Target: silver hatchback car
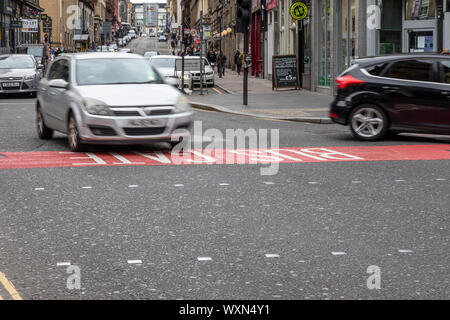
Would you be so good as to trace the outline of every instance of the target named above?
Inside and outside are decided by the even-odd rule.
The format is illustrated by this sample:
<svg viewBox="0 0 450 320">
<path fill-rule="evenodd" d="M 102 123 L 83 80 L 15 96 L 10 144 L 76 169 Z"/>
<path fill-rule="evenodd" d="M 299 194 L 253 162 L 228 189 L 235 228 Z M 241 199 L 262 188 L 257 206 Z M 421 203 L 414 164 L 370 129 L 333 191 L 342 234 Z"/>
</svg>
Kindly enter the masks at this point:
<svg viewBox="0 0 450 320">
<path fill-rule="evenodd" d="M 22 54 L 10 54 L 6 55 L 0 55 L 0 93 L 28 93 L 35 94 L 37 90 L 39 82 L 41 78 L 42 65 L 38 63 L 32 55 Z"/>
<path fill-rule="evenodd" d="M 167 84 L 163 78 L 142 56 L 126 53 L 83 53 L 61 55 L 53 62 L 39 85 L 36 109 L 38 134 L 41 139 L 51 139 L 54 130 L 67 134 L 69 146 L 72 151 L 81 151 L 85 144 L 137 144 L 151 142 L 168 142 L 173 146 L 189 135 L 188 129 L 191 125 L 193 112 L 186 97 L 171 85 Z"/>
</svg>

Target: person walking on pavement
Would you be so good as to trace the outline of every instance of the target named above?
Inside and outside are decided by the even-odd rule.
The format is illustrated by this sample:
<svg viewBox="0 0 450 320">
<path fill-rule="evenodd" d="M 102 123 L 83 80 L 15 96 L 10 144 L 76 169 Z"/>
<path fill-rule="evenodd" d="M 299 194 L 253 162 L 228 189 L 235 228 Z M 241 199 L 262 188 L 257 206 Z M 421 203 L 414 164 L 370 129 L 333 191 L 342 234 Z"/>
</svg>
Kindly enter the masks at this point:
<svg viewBox="0 0 450 320">
<path fill-rule="evenodd" d="M 219 77 L 222 78 L 225 74 L 225 69 L 226 57 L 221 50 L 220 52 L 219 50 L 219 56 L 218 54 L 217 62 Z"/>
<path fill-rule="evenodd" d="M 242 65 L 241 54 L 239 50 L 237 50 L 234 57 L 234 62 L 236 66 L 236 70 L 238 74 L 239 76 L 241 71 Z"/>
<path fill-rule="evenodd" d="M 213 68 L 214 68 L 214 67 L 216 63 L 216 55 L 213 49 L 211 48 L 212 49 L 208 52 L 207 57 L 208 62 L 210 63 Z"/>
</svg>

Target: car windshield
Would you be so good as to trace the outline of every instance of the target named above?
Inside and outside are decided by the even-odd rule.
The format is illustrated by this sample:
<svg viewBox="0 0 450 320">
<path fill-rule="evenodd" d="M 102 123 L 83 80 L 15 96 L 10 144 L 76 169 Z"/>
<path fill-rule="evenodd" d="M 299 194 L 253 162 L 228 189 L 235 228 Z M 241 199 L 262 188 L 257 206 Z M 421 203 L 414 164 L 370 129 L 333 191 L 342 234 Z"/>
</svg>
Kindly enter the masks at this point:
<svg viewBox="0 0 450 320">
<path fill-rule="evenodd" d="M 145 59 L 125 58 L 111 58 L 109 59 L 82 59 L 77 62 L 76 73 L 77 83 L 80 85 L 102 85 L 125 84 L 164 83 L 163 81 L 148 63 Z"/>
<path fill-rule="evenodd" d="M 9 56 L 1 56 L 0 59 L 0 69 L 31 69 L 35 67 L 34 61 L 31 57 L 27 56 L 16 56 L 13 55 Z"/>
<path fill-rule="evenodd" d="M 157 68 L 175 68 L 175 60 L 177 59 L 171 58 L 155 58 L 151 60 L 151 64 Z"/>
<path fill-rule="evenodd" d="M 43 48 L 41 47 L 29 47 L 28 50 L 28 54 L 32 55 L 36 57 L 41 57 L 43 53 Z"/>
</svg>

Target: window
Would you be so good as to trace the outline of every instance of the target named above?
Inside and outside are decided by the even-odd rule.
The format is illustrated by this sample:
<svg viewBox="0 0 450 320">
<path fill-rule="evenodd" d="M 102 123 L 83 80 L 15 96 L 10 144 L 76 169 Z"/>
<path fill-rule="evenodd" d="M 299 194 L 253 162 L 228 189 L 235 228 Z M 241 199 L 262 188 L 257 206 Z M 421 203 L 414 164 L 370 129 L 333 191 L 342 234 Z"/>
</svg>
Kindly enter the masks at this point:
<svg viewBox="0 0 450 320">
<path fill-rule="evenodd" d="M 366 70 L 372 75 L 376 76 L 380 76 L 385 69 L 388 64 L 389 63 L 383 63 L 379 64 L 367 67 Z"/>
<path fill-rule="evenodd" d="M 406 0 L 405 3 L 406 4 L 405 8 L 406 12 L 405 11 L 406 20 L 421 20 L 434 19 L 436 15 L 435 13 L 436 9 L 436 0 Z"/>
<path fill-rule="evenodd" d="M 48 73 L 48 77 L 47 75 L 48 80 L 59 79 L 61 79 L 62 71 L 62 60 L 56 60 L 52 65 Z"/>
<path fill-rule="evenodd" d="M 441 82 L 448 84 L 450 84 L 450 60 L 442 60 L 440 61 L 441 75 Z"/>
<path fill-rule="evenodd" d="M 70 68 L 69 61 L 67 60 L 63 60 L 62 65 L 62 79 L 63 79 L 67 82 L 69 82 L 70 76 Z"/>
<path fill-rule="evenodd" d="M 393 78 L 409 80 L 418 81 L 433 81 L 433 62 L 429 60 L 407 60 L 393 63 L 389 70 L 387 72 L 386 76 Z"/>
</svg>

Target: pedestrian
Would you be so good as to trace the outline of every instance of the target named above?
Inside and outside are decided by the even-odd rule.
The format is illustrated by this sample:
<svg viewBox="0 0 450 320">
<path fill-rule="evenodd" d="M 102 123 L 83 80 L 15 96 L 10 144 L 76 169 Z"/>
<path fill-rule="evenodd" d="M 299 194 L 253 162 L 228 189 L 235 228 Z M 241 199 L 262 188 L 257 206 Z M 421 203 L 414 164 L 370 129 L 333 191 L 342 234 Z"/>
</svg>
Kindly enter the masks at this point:
<svg viewBox="0 0 450 320">
<path fill-rule="evenodd" d="M 207 55 L 207 59 L 211 66 L 214 68 L 214 67 L 216 63 L 216 55 L 213 49 L 211 48 Z"/>
<path fill-rule="evenodd" d="M 220 78 L 225 75 L 225 69 L 226 57 L 220 49 L 217 59 L 217 67 L 218 73 Z"/>
<path fill-rule="evenodd" d="M 236 70 L 238 75 L 240 75 L 241 70 L 242 66 L 241 54 L 239 50 L 236 50 L 235 56 L 234 58 L 234 62 L 236 66 Z"/>
</svg>

